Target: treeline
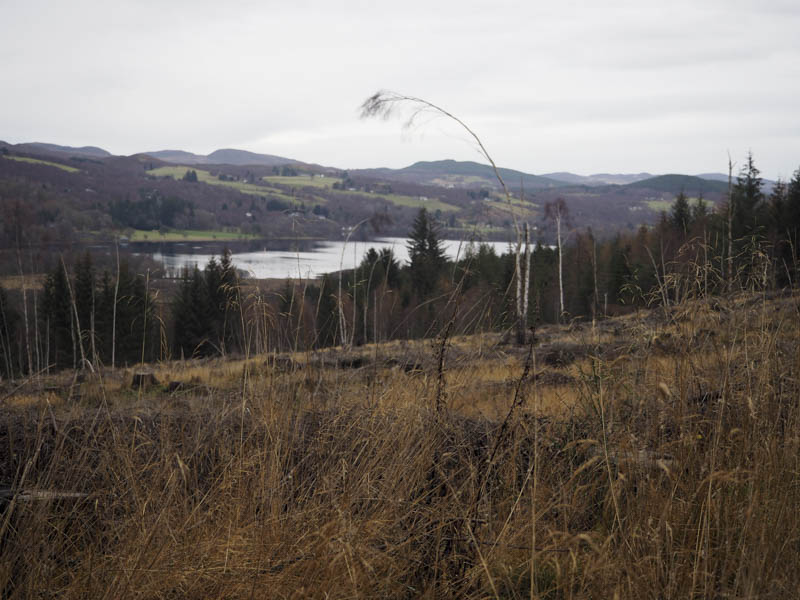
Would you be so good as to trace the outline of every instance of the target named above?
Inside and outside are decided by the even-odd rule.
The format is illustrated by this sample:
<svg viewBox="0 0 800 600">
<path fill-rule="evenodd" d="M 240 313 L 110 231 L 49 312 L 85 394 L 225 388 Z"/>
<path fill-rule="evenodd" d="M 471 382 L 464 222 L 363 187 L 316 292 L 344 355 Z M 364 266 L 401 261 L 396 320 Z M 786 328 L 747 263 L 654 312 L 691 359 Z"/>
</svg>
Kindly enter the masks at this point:
<svg viewBox="0 0 800 600">
<path fill-rule="evenodd" d="M 280 291 L 266 292 L 255 282 L 240 282 L 229 253 L 203 267 L 185 271 L 175 292 L 155 303 L 145 277 L 131 273 L 123 261 L 117 272 L 97 274 L 88 253 L 69 269 L 63 262 L 52 268 L 41 295 L 15 302 L 0 288 L 0 368 L 6 377 L 52 368 L 79 367 L 87 362 L 118 365 L 154 360 L 307 349 L 336 345 L 346 346 L 435 335 L 447 328 L 454 333 L 509 329 L 515 325 L 515 251 L 499 255 L 489 246 L 465 244 L 457 262 L 445 259 L 438 223 L 422 208 L 409 234 L 409 265 L 401 265 L 390 250 L 370 250 L 356 269 L 325 276 L 314 282 L 286 282 Z M 530 250 L 526 329 L 541 323 L 617 314 L 638 307 L 670 304 L 742 289 L 759 290 L 797 285 L 800 260 L 800 168 L 789 182 L 779 182 L 768 195 L 751 155 L 731 185 L 728 202 L 716 207 L 681 193 L 657 226 L 600 240 L 589 230 L 570 230 L 567 205 L 545 211 L 557 216 L 564 244 L 560 249 L 538 243 Z"/>
<path fill-rule="evenodd" d="M 11 307 L 6 291 L 0 290 L 0 371 L 5 377 L 68 368 L 94 368 L 97 364 L 122 365 L 154 360 L 159 357 L 159 325 L 154 313 L 155 302 L 147 289 L 146 278 L 131 271 L 126 261 L 122 261 L 114 275 L 105 270 L 99 277 L 88 251 L 70 268 L 62 260 L 47 276 L 40 294 L 32 293 L 22 295 L 22 308 Z"/>
</svg>

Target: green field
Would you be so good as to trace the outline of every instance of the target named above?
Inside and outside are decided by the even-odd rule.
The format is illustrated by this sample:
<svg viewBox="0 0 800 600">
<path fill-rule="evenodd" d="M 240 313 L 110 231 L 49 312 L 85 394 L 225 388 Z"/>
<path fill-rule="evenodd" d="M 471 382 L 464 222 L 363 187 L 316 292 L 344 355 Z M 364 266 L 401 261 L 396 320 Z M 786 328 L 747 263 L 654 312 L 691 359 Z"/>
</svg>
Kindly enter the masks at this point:
<svg viewBox="0 0 800 600">
<path fill-rule="evenodd" d="M 203 183 L 236 189 L 242 193 L 261 196 L 282 194 L 281 192 L 273 188 L 237 181 L 223 181 L 205 170 L 182 166 L 166 166 L 147 171 L 147 174 L 158 177 L 171 177 L 175 179 L 182 179 L 187 171 L 193 170 L 197 173 L 198 181 Z"/>
<path fill-rule="evenodd" d="M 342 179 L 333 177 L 323 177 L 316 176 L 312 177 L 304 175 L 299 176 L 265 176 L 261 178 L 264 182 L 300 188 L 306 187 L 325 188 L 331 189 L 334 183 L 341 183 Z"/>
<path fill-rule="evenodd" d="M 674 201 L 670 200 L 648 200 L 643 203 L 650 209 L 657 212 L 666 211 L 670 210 Z"/>
<path fill-rule="evenodd" d="M 442 186 L 446 186 L 450 184 L 458 186 L 464 186 L 472 184 L 478 184 L 482 186 L 490 187 L 497 184 L 496 179 L 472 175 L 448 175 L 436 178 L 431 180 L 431 184 Z"/>
<path fill-rule="evenodd" d="M 369 196 L 373 196 L 383 198 L 397 205 L 415 208 L 426 208 L 430 213 L 440 209 L 442 212 L 455 211 L 459 210 L 458 207 L 451 205 L 434 198 L 428 198 L 428 200 L 421 200 L 416 196 L 410 196 L 395 194 L 378 194 L 370 193 Z"/>
<path fill-rule="evenodd" d="M 193 170 L 197 173 L 198 181 L 206 184 L 231 188 L 245 194 L 272 197 L 291 204 L 300 204 L 302 199 L 300 200 L 282 190 L 277 188 L 236 181 L 223 181 L 205 170 L 182 166 L 165 166 L 147 171 L 148 175 L 159 177 L 171 177 L 175 179 L 182 179 L 188 170 Z M 326 204 L 326 199 L 315 196 L 306 200 L 320 204 Z M 302 179 L 288 177 L 279 179 Z"/>
<path fill-rule="evenodd" d="M 176 230 L 172 230 L 164 232 L 158 231 L 154 231 L 134 230 L 129 237 L 131 242 L 141 242 L 145 241 L 162 242 L 196 242 L 219 241 L 234 241 L 251 239 L 255 239 L 259 236 L 237 232 L 227 231 Z"/>
<path fill-rule="evenodd" d="M 520 217 L 534 217 L 538 214 L 537 205 L 529 202 L 523 202 L 518 199 L 513 198 L 510 206 L 507 200 L 504 200 L 487 198 L 483 200 L 487 206 L 510 214 L 514 214 Z"/>
<path fill-rule="evenodd" d="M 53 167 L 72 173 L 79 172 L 80 169 L 58 163 L 37 159 L 30 158 L 26 157 L 10 156 L 5 156 L 5 158 L 21 162 L 31 163 L 36 164 L 40 164 Z"/>
</svg>

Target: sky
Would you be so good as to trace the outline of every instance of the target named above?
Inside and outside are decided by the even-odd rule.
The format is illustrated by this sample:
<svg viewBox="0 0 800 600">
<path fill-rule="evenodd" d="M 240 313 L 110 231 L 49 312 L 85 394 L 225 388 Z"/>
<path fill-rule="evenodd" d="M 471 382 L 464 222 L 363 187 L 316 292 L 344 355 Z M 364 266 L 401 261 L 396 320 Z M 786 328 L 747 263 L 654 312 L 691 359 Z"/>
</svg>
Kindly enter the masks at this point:
<svg viewBox="0 0 800 600">
<path fill-rule="evenodd" d="M 729 153 L 737 170 L 751 150 L 763 177 L 789 179 L 800 163 L 800 2 L 796 0 L 710 0 L 569 2 L 437 0 L 417 1 L 228 0 L 88 1 L 0 0 L 0 139 L 12 143 L 39 141 L 75 146 L 96 145 L 118 155 L 173 148 L 204 154 L 219 148 L 237 148 L 342 168 L 403 167 L 419 160 L 483 160 L 470 136 L 452 120 L 425 112 L 407 129 L 403 112 L 388 120 L 359 118 L 359 104 L 382 88 L 425 99 L 456 115 L 476 133 L 498 165 L 538 174 L 559 171 L 579 173 L 683 173 L 726 172 Z"/>
</svg>

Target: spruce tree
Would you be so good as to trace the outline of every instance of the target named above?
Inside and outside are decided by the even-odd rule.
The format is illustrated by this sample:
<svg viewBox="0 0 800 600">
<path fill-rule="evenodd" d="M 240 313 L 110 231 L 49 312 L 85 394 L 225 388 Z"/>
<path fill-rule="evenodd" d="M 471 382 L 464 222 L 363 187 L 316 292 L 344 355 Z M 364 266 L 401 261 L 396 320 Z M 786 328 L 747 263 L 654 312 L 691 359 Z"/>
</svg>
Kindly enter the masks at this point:
<svg viewBox="0 0 800 600">
<path fill-rule="evenodd" d="M 688 200 L 683 190 L 681 190 L 676 199 L 672 207 L 670 217 L 670 222 L 673 228 L 684 236 L 688 234 L 691 223 L 692 217 L 691 211 Z"/>
<path fill-rule="evenodd" d="M 95 277 L 90 253 L 87 251 L 75 264 L 74 289 L 76 308 L 81 329 L 80 335 L 84 348 L 87 352 L 92 348 L 91 339 L 95 310 Z"/>
<path fill-rule="evenodd" d="M 173 348 L 177 356 L 188 358 L 211 355 L 214 351 L 209 341 L 211 321 L 208 309 L 208 296 L 203 275 L 196 265 L 190 273 L 189 268 L 184 269 L 179 291 L 172 303 L 173 327 Z"/>
<path fill-rule="evenodd" d="M 444 251 L 439 240 L 437 225 L 429 218 L 426 208 L 421 208 L 413 223 L 409 236 L 410 240 L 408 246 L 412 284 L 420 298 L 424 298 L 433 292 L 445 263 Z"/>
<path fill-rule="evenodd" d="M 755 166 L 752 153 L 748 153 L 746 164 L 742 168 L 733 189 L 734 212 L 733 217 L 733 236 L 734 240 L 757 235 L 763 222 L 764 195 L 762 191 L 763 182 L 760 176 L 760 172 Z"/>
<path fill-rule="evenodd" d="M 44 287 L 39 314 L 41 319 L 40 327 L 46 337 L 45 347 L 47 364 L 59 368 L 65 368 L 74 364 L 76 351 L 72 327 L 74 322 L 68 285 L 64 270 L 61 265 L 57 265 L 47 277 Z"/>
<path fill-rule="evenodd" d="M 0 285 L 0 375 L 7 378 L 13 378 L 16 372 L 21 370 L 15 359 L 17 343 L 17 336 L 19 317 L 18 313 L 9 306 L 8 297 L 4 289 Z"/>
<path fill-rule="evenodd" d="M 800 166 L 794 173 L 792 178 L 788 185 L 786 195 L 786 220 L 787 236 L 793 251 L 795 262 L 800 258 Z"/>
</svg>

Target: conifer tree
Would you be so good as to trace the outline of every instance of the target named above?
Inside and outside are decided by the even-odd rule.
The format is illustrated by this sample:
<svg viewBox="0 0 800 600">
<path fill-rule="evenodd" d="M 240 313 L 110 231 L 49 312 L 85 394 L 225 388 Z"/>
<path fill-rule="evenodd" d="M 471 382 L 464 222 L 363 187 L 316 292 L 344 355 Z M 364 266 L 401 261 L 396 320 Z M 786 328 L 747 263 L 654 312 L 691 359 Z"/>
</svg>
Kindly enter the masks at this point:
<svg viewBox="0 0 800 600">
<path fill-rule="evenodd" d="M 788 185 L 786 195 L 786 222 L 787 236 L 790 244 L 793 250 L 794 260 L 800 259 L 800 166 L 794 173 L 792 178 Z"/>
<path fill-rule="evenodd" d="M 671 209 L 670 218 L 670 223 L 674 229 L 684 236 L 688 235 L 692 219 L 691 209 L 687 198 L 683 190 L 681 190 L 675 200 Z"/>
<path fill-rule="evenodd" d="M 76 359 L 72 328 L 74 320 L 68 284 L 63 268 L 59 264 L 47 277 L 44 287 L 39 314 L 42 321 L 40 326 L 46 337 L 45 347 L 46 359 L 46 364 L 51 365 L 58 369 L 73 365 Z"/>
<path fill-rule="evenodd" d="M 209 329 L 211 324 L 208 308 L 208 297 L 204 277 L 196 264 L 193 270 L 184 269 L 179 291 L 172 304 L 173 320 L 173 348 L 178 356 L 188 358 L 208 355 L 214 352 L 209 342 Z"/>
<path fill-rule="evenodd" d="M 748 153 L 746 164 L 742 168 L 733 187 L 732 199 L 734 204 L 732 229 L 734 240 L 759 234 L 759 227 L 763 222 L 764 195 L 762 191 L 763 182 L 760 176 L 760 172 L 755 166 L 752 153 Z"/>
<path fill-rule="evenodd" d="M 431 294 L 435 288 L 445 262 L 444 251 L 439 240 L 437 225 L 429 218 L 426 208 L 421 208 L 413 223 L 409 236 L 410 240 L 408 246 L 412 284 L 420 298 L 424 298 Z"/>
<path fill-rule="evenodd" d="M 17 338 L 19 317 L 18 313 L 9 306 L 8 297 L 4 289 L 0 285 L 0 375 L 7 378 L 14 377 L 16 371 L 20 370 L 16 363 L 14 351 L 17 345 Z"/>
<path fill-rule="evenodd" d="M 91 256 L 88 249 L 75 265 L 74 290 L 76 309 L 81 329 L 80 337 L 85 349 L 90 350 L 93 346 L 95 310 L 95 279 Z M 93 363 L 96 358 L 90 354 Z"/>
</svg>

